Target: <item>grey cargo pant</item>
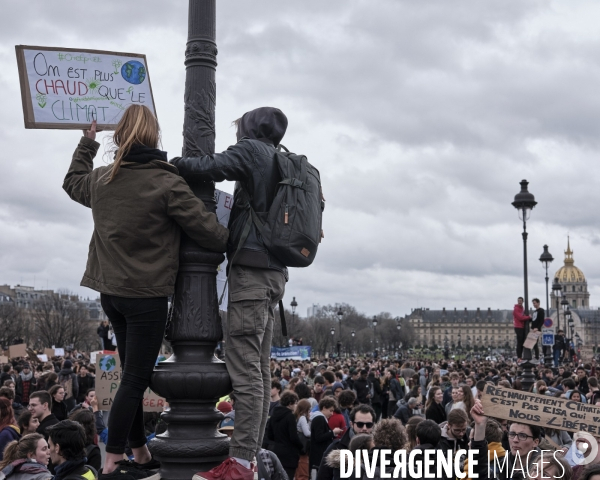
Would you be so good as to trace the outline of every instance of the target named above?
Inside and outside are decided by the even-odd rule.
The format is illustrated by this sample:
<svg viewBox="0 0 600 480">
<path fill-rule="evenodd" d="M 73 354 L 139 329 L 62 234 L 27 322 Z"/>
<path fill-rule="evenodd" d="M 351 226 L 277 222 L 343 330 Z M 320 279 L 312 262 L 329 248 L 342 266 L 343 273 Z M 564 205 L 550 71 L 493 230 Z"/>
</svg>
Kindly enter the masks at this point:
<svg viewBox="0 0 600 480">
<path fill-rule="evenodd" d="M 225 360 L 235 396 L 235 426 L 230 445 L 230 456 L 252 461 L 260 449 L 268 417 L 271 385 L 270 366 L 270 352 L 273 334 L 274 308 L 284 294 L 286 280 L 283 273 L 273 270 L 234 265 L 229 274 L 229 298 L 227 324 L 224 332 L 226 341 Z"/>
</svg>

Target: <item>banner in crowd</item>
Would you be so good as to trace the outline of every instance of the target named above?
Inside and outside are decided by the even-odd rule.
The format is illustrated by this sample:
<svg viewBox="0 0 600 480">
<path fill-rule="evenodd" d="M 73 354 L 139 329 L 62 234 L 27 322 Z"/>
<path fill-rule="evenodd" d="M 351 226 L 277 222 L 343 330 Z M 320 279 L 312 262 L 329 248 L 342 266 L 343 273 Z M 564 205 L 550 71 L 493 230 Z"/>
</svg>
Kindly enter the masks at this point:
<svg viewBox="0 0 600 480">
<path fill-rule="evenodd" d="M 482 400 L 484 411 L 488 416 L 526 424 L 547 426 L 551 428 L 573 432 L 586 432 L 597 437 L 600 433 L 600 407 L 563 398 L 558 398 L 546 395 L 535 394 L 486 384 Z"/>
<path fill-rule="evenodd" d="M 121 366 L 118 354 L 114 353 L 107 354 L 101 353 L 96 354 L 96 395 L 98 399 L 98 406 L 99 410 L 107 411 L 111 409 L 113 401 L 121 380 Z M 144 411 L 153 412 L 162 412 L 166 403 L 165 399 L 159 396 L 148 388 L 144 394 L 143 403 L 143 407 Z"/>
<path fill-rule="evenodd" d="M 311 355 L 311 346 L 294 346 L 292 347 L 281 348 L 275 347 L 271 347 L 271 358 L 279 359 L 294 360 L 305 360 L 310 359 Z"/>
<path fill-rule="evenodd" d="M 90 125 L 95 118 L 99 129 L 114 129 L 128 106 L 133 104 L 144 105 L 154 112 L 154 104 L 145 55 L 94 50 L 31 46 L 16 46 L 16 51 L 25 123 L 25 128 L 68 129 L 81 129 Z"/>
<path fill-rule="evenodd" d="M 215 200 L 217 205 L 216 212 L 217 217 L 220 224 L 227 227 L 233 203 L 233 195 L 219 190 L 215 190 Z M 225 259 L 223 263 L 218 267 L 217 282 L 217 290 L 218 298 L 220 299 L 225 287 L 225 293 L 223 296 L 223 300 L 219 308 L 222 311 L 227 311 L 228 301 L 228 287 L 226 287 L 226 277 L 227 259 Z"/>
<path fill-rule="evenodd" d="M 9 358 L 26 357 L 27 355 L 27 345 L 25 344 L 19 344 L 17 345 L 13 345 L 9 346 Z"/>
</svg>

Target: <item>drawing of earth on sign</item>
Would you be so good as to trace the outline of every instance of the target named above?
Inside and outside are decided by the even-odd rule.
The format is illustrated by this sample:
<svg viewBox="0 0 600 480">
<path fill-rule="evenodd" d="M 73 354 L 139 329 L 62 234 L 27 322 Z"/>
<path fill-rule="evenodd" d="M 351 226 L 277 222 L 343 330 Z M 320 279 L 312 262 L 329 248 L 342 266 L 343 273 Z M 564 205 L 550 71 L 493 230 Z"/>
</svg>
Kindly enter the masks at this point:
<svg viewBox="0 0 600 480">
<path fill-rule="evenodd" d="M 146 77 L 146 68 L 142 63 L 138 61 L 133 60 L 127 62 L 122 66 L 121 70 L 121 74 L 124 79 L 128 82 L 132 84 L 137 85 L 143 83 Z"/>
<path fill-rule="evenodd" d="M 104 356 L 100 361 L 99 365 L 102 371 L 104 371 L 109 372 L 114 370 L 116 366 L 116 362 L 114 357 L 112 356 Z"/>
</svg>

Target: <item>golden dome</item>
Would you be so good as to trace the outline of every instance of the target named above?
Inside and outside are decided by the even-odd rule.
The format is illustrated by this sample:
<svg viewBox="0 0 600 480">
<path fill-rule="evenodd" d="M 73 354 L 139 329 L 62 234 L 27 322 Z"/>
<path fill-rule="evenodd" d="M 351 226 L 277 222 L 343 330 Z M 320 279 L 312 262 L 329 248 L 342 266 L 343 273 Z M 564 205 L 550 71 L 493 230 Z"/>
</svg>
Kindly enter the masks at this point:
<svg viewBox="0 0 600 480">
<path fill-rule="evenodd" d="M 570 248 L 570 240 L 568 240 L 568 247 L 565 254 L 564 266 L 559 269 L 553 277 L 558 278 L 559 282 L 564 283 L 585 283 L 586 281 L 585 277 L 582 271 L 574 265 L 574 261 L 572 255 L 573 253 Z"/>
</svg>

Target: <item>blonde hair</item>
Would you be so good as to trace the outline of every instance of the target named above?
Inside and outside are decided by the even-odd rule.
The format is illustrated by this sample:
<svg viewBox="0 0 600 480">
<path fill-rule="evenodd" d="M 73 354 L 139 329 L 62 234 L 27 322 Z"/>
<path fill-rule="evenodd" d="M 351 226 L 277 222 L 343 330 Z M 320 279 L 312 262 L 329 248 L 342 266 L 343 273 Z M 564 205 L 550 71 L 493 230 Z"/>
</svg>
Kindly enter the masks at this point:
<svg viewBox="0 0 600 480">
<path fill-rule="evenodd" d="M 137 144 L 141 144 L 154 149 L 158 146 L 160 138 L 160 128 L 157 119 L 148 107 L 141 105 L 130 105 L 124 113 L 115 130 L 112 141 L 113 145 L 119 149 L 116 152 L 114 162 L 110 171 L 110 175 L 106 183 L 110 183 L 118 173 L 124 157 L 126 157 L 133 145 Z"/>
<path fill-rule="evenodd" d="M 7 466 L 9 464 L 16 460 L 28 458 L 28 454 L 35 454 L 39 440 L 44 439 L 43 435 L 36 433 L 23 436 L 18 440 L 11 441 L 5 448 L 3 460 L 0 463 L 0 470 Z"/>
</svg>

